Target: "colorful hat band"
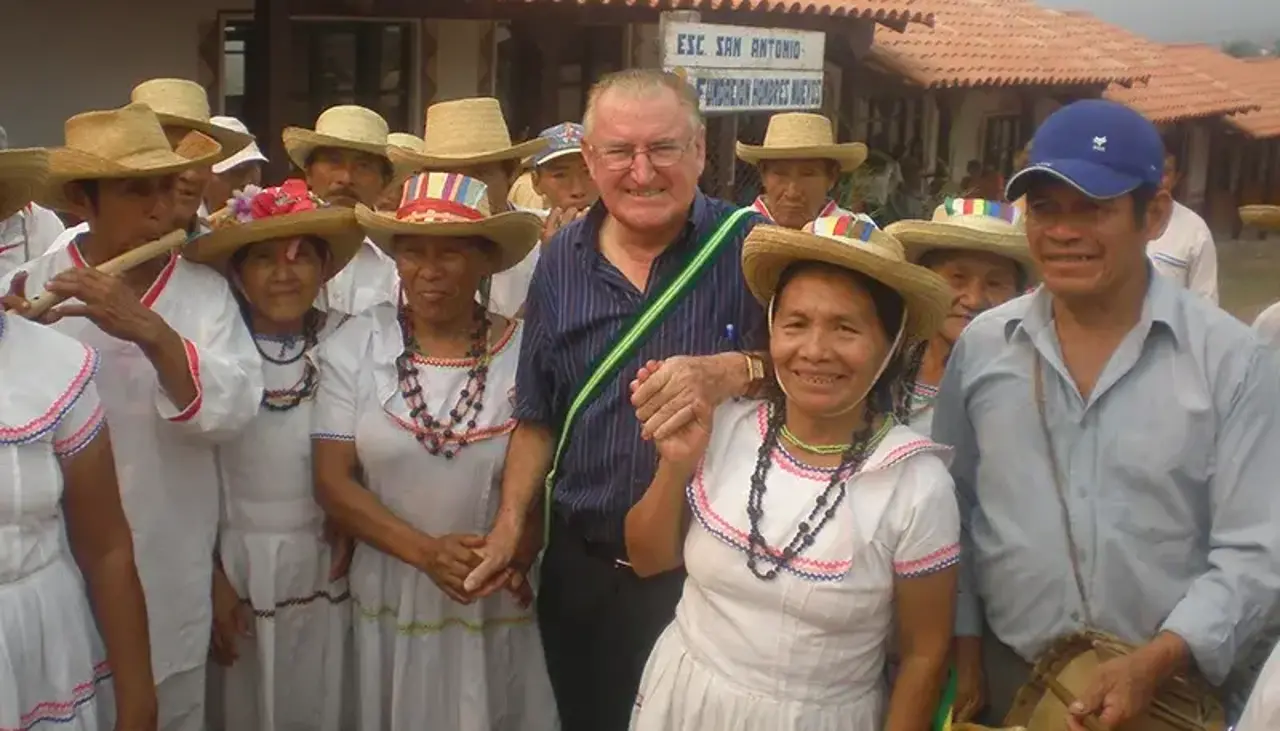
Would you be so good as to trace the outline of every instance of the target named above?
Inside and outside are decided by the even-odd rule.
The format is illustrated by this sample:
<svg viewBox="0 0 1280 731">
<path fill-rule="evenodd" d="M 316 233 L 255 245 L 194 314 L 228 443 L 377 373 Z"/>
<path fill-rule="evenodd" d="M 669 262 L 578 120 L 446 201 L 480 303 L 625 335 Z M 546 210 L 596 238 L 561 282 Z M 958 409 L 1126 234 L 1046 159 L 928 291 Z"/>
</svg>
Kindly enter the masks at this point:
<svg viewBox="0 0 1280 731">
<path fill-rule="evenodd" d="M 482 220 L 486 217 L 483 212 L 474 208 L 449 200 L 426 198 L 420 198 L 403 204 L 397 209 L 396 218 L 402 221 L 416 223 L 424 223 L 474 221 Z"/>
<path fill-rule="evenodd" d="M 963 199 L 947 198 L 943 205 L 946 214 L 951 217 L 968 216 L 983 216 L 997 219 L 1012 225 L 1017 223 L 1020 213 L 1017 207 L 1010 204 L 981 199 Z"/>
<path fill-rule="evenodd" d="M 876 231 L 876 226 L 851 216 L 829 216 L 816 219 L 805 227 L 809 232 L 829 238 L 846 239 L 868 243 Z"/>
</svg>

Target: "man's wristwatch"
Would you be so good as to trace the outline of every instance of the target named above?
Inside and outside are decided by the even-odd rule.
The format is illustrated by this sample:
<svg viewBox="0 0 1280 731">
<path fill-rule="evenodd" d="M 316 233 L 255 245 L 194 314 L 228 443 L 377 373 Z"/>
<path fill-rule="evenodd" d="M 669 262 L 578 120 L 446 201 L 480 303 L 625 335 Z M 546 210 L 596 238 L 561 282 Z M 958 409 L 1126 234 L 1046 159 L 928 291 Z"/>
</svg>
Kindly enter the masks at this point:
<svg viewBox="0 0 1280 731">
<path fill-rule="evenodd" d="M 759 394 L 764 384 L 766 377 L 766 369 L 764 361 L 760 355 L 748 352 L 742 353 L 746 361 L 748 376 L 748 382 L 744 397 L 749 398 L 754 398 Z"/>
</svg>

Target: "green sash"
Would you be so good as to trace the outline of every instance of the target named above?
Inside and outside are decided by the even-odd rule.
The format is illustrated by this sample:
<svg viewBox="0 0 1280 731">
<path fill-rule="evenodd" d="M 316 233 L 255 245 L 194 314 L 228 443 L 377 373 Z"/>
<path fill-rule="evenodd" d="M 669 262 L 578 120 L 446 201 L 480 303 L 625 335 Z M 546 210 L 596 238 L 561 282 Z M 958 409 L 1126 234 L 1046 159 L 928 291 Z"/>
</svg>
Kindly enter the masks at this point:
<svg viewBox="0 0 1280 731">
<path fill-rule="evenodd" d="M 663 318 L 697 283 L 709 265 L 745 219 L 755 213 L 751 208 L 743 208 L 734 212 L 722 221 L 685 265 L 679 274 L 644 310 L 612 347 L 596 364 L 590 375 L 578 391 L 570 404 L 560 431 L 551 466 L 544 483 L 544 546 L 549 542 L 552 505 L 552 495 L 560 461 L 568 442 L 572 428 L 577 418 L 599 393 L 601 386 L 614 376 L 644 342 Z"/>
</svg>

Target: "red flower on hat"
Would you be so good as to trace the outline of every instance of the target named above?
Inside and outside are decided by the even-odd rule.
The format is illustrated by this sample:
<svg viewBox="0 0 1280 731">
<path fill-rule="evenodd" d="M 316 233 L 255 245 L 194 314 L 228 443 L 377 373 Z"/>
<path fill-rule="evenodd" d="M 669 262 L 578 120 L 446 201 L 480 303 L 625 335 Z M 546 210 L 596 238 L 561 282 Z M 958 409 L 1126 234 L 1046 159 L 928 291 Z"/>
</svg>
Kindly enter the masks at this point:
<svg viewBox="0 0 1280 731">
<path fill-rule="evenodd" d="M 250 204 L 250 214 L 253 219 L 258 219 L 317 209 L 319 204 L 310 194 L 305 181 L 298 179 L 290 179 L 279 187 L 266 189 L 254 196 Z"/>
</svg>

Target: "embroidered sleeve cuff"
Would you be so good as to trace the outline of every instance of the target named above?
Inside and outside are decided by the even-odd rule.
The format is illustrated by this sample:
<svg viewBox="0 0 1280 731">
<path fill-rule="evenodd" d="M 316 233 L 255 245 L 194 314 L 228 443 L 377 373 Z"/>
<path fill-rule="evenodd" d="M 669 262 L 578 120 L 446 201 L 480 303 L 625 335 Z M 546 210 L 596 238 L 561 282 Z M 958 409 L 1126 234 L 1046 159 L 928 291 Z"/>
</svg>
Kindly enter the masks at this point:
<svg viewBox="0 0 1280 731">
<path fill-rule="evenodd" d="M 310 437 L 314 440 L 338 441 L 345 442 L 354 442 L 356 438 L 352 435 L 332 432 L 312 432 Z"/>
<path fill-rule="evenodd" d="M 173 408 L 168 396 L 162 393 L 160 403 L 162 416 L 171 422 L 180 423 L 188 422 L 198 414 L 203 404 L 203 388 L 200 375 L 200 361 L 199 352 L 195 344 L 184 338 L 183 343 L 189 369 L 196 391 L 196 395 L 188 405 L 176 414 L 172 414 Z"/>
<path fill-rule="evenodd" d="M 85 448 L 99 433 L 106 422 L 103 408 L 100 403 L 95 409 L 89 420 L 72 434 L 64 439 L 57 439 L 54 443 L 54 453 L 61 458 L 69 458 Z"/>
<path fill-rule="evenodd" d="M 900 578 L 914 578 L 931 574 L 957 564 L 960 556 L 960 545 L 956 543 L 939 549 L 919 559 L 906 561 L 894 561 L 894 573 Z"/>
</svg>

